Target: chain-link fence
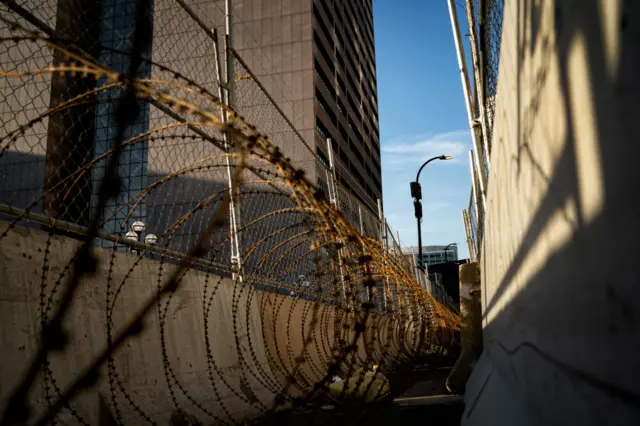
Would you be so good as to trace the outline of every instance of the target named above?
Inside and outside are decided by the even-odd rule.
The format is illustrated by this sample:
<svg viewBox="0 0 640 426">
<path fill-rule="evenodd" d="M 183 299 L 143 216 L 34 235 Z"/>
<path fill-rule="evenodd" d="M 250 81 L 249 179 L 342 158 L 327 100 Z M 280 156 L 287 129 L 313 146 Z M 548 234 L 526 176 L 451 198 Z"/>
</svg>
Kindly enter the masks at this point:
<svg viewBox="0 0 640 426">
<path fill-rule="evenodd" d="M 500 50 L 502 31 L 502 25 L 504 5 L 504 0 L 473 0 L 475 24 L 478 36 L 477 44 L 480 55 L 480 62 L 482 81 L 484 93 L 486 121 L 488 129 L 488 143 L 489 151 L 491 148 L 491 138 L 495 108 L 495 99 L 497 92 Z"/>
<path fill-rule="evenodd" d="M 203 108 L 211 108 L 211 101 L 222 96 L 225 78 L 232 77 L 230 106 L 269 140 L 331 200 L 351 226 L 369 239 L 381 239 L 381 220 L 375 202 L 339 160 L 330 166 L 293 126 L 302 111 L 279 73 L 267 73 L 274 65 L 254 50 L 259 45 L 240 19 L 236 19 L 236 49 L 225 50 L 223 2 L 206 3 L 195 0 L 156 0 L 145 5 L 153 33 L 152 42 L 143 53 L 137 76 L 165 94 Z M 77 78 L 71 73 L 41 73 L 37 80 L 27 75 L 3 80 L 2 93 L 8 102 L 4 103 L 0 123 L 4 132 L 0 161 L 0 199 L 5 214 L 21 212 L 23 218 L 55 219 L 59 229 L 68 226 L 88 227 L 99 203 L 99 187 L 109 163 L 118 119 L 116 106 L 125 93 L 122 85 L 110 83 L 106 76 Z M 121 186 L 119 193 L 104 206 L 99 217 L 100 244 L 129 251 L 123 239 L 156 240 L 156 248 L 172 255 L 187 253 L 226 192 L 235 166 L 225 155 L 232 143 L 216 128 L 202 124 L 198 116 L 179 108 L 171 108 L 152 99 L 139 102 L 139 113 L 125 131 L 117 168 Z M 125 72 L 130 65 L 136 2 L 132 0 L 103 0 L 99 12 L 89 0 L 49 1 L 2 4 L 2 13 L 9 21 L 3 23 L 0 63 L 4 72 L 17 73 L 71 64 L 75 60 L 62 50 L 50 50 L 45 40 L 30 42 L 15 40 L 16 36 L 26 39 L 36 30 L 72 52 L 106 66 L 110 71 Z M 304 256 L 304 237 L 310 226 L 301 214 L 292 212 L 289 187 L 273 177 L 278 171 L 263 158 L 244 158 L 250 165 L 236 194 L 234 223 L 228 228 L 216 230 L 213 245 L 204 259 L 231 270 L 238 261 L 247 270 L 261 267 L 262 277 L 293 285 L 314 273 L 313 256 Z M 305 259 L 288 268 L 276 268 L 266 274 L 263 259 L 285 250 L 287 258 Z M 328 142 L 311 133 L 324 152 L 329 152 Z M 255 73 L 239 51 L 244 51 L 258 68 Z M 277 245 L 283 241 L 299 245 L 294 249 Z M 233 58 L 230 74 L 227 70 L 226 56 Z M 20 28 L 9 28 L 14 20 Z M 239 251 L 251 253 L 243 257 Z"/>
<path fill-rule="evenodd" d="M 400 241 L 394 235 L 387 222 L 385 220 L 384 239 L 390 257 L 407 276 L 414 277 L 419 286 L 426 290 L 438 302 L 447 306 L 453 306 L 454 302 L 452 298 L 445 289 L 442 283 L 441 274 L 429 274 L 419 268 L 416 263 L 416 257 L 414 253 L 409 254 L 403 252 Z M 393 288 L 392 296 L 396 305 L 398 295 Z M 403 290 L 403 295 L 410 295 L 414 293 L 411 289 Z"/>
<path fill-rule="evenodd" d="M 395 384 L 407 379 L 404 365 L 421 356 L 441 355 L 456 344 L 458 318 L 418 284 L 378 206 L 340 164 L 320 158 L 308 137 L 328 149 L 330 142 L 296 131 L 299 110 L 277 81 L 253 67 L 257 54 L 228 47 L 219 30 L 224 20 L 218 0 L 83 0 L 19 1 L 3 0 L 0 10 L 0 128 L 0 242 L 11 257 L 22 243 L 34 252 L 17 256 L 24 270 L 0 265 L 15 274 L 11 280 L 25 284 L 26 309 L 33 324 L 27 351 L 11 359 L 31 359 L 24 376 L 13 374 L 0 399 L 8 402 L 1 423 L 22 424 L 29 415 L 37 415 L 36 424 L 64 423 L 93 424 L 93 403 L 85 404 L 81 390 L 96 387 L 110 396 L 100 400 L 100 419 L 114 424 L 167 423 L 168 411 L 183 423 L 242 423 L 290 403 L 324 405 L 333 375 L 365 377 L 364 365 L 385 372 Z M 86 361 L 87 369 L 61 369 L 58 355 Z M 166 377 L 151 385 L 129 366 Z M 13 321 L 3 321 L 8 336 L 22 333 Z M 371 398 L 395 397 L 388 384 Z M 177 343 L 183 337 L 189 341 L 187 362 Z M 331 400 L 352 402 L 341 390 Z M 92 322 L 91 333 L 79 332 L 85 322 Z M 41 385 L 46 398 L 30 390 Z M 150 368 L 146 363 L 151 351 L 156 357 Z M 138 336 L 142 346 L 126 345 Z"/>
<path fill-rule="evenodd" d="M 90 75 L 79 79 L 73 72 L 44 72 L 41 79 L 21 78 L 3 80 L 4 109 L 0 123 L 4 132 L 0 169 L 2 180 L 1 203 L 56 219 L 60 225 L 67 223 L 88 227 L 99 203 L 98 190 L 111 156 L 118 125 L 116 106 L 124 94 L 124 85 L 108 82 L 106 75 Z M 125 141 L 119 154 L 117 170 L 121 186 L 117 196 L 109 199 L 99 215 L 100 231 L 109 235 L 124 237 L 136 222 L 144 222 L 146 234 L 159 235 L 158 245 L 185 254 L 196 236 L 202 230 L 203 218 L 210 214 L 205 208 L 184 218 L 203 194 L 224 191 L 228 177 L 223 160 L 213 158 L 222 154 L 222 137 L 220 131 L 198 125 L 188 114 L 181 114 L 153 102 L 139 101 L 135 120 L 128 125 L 123 135 Z M 76 0 L 43 1 L 23 2 L 10 10 L 4 5 L 3 16 L 20 24 L 21 28 L 10 31 L 8 23 L 4 23 L 1 34 L 5 37 L 0 54 L 2 70 L 9 73 L 66 66 L 74 63 L 72 53 L 104 65 L 111 71 L 125 73 L 132 59 L 133 28 L 136 17 L 136 2 L 129 0 L 106 0 L 97 5 L 94 1 Z M 200 107 L 209 103 L 209 99 L 188 85 L 195 80 L 203 90 L 216 93 L 219 82 L 213 69 L 216 60 L 212 34 L 205 32 L 180 4 L 171 0 L 146 1 L 143 5 L 153 29 L 152 42 L 143 50 L 137 77 Z M 52 52 L 45 41 L 11 42 L 11 37 L 29 37 L 31 31 L 39 31 L 63 47 Z M 211 162 L 187 173 L 175 173 L 203 158 L 210 158 Z M 184 219 L 178 229 L 170 229 L 167 224 L 176 223 L 180 217 Z M 222 264 L 227 255 L 210 255 Z"/>
<path fill-rule="evenodd" d="M 470 158 L 472 182 L 473 187 L 468 208 L 463 213 L 471 255 L 477 260 L 480 256 L 483 236 L 484 214 L 486 191 L 489 176 L 491 144 L 498 80 L 500 50 L 504 4 L 503 0 L 466 0 L 466 13 L 469 29 L 472 65 L 471 74 L 467 77 L 474 83 L 473 106 L 473 115 L 479 125 L 471 128 L 479 142 Z"/>
</svg>

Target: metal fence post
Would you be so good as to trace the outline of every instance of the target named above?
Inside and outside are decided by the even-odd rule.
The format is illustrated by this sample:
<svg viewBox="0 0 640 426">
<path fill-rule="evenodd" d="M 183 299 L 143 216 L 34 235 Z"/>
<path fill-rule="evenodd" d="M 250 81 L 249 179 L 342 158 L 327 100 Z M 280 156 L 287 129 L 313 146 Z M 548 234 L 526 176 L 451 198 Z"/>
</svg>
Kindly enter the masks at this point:
<svg viewBox="0 0 640 426">
<path fill-rule="evenodd" d="M 330 201 L 338 211 L 339 207 L 336 183 L 336 175 L 331 139 L 327 138 L 327 145 L 329 160 L 329 168 L 328 179 L 329 195 Z M 344 248 L 338 249 L 338 262 L 341 285 L 342 297 L 348 307 L 349 302 L 347 298 L 346 289 L 346 283 L 344 277 Z"/>
<path fill-rule="evenodd" d="M 479 135 L 478 128 L 480 124 L 475 118 L 473 112 L 473 100 L 471 94 L 468 73 L 460 31 L 455 1 L 453 0 L 448 0 L 450 16 L 456 50 L 465 100 L 469 123 L 471 130 L 474 149 L 473 152 L 476 158 L 476 166 L 480 172 L 479 187 L 480 199 L 484 208 L 486 202 L 485 198 L 486 176 L 484 172 L 484 162 L 480 162 L 482 151 L 481 143 L 478 139 L 482 136 Z"/>
<path fill-rule="evenodd" d="M 232 0 L 225 0 L 225 24 L 226 36 L 225 38 L 226 42 L 225 46 L 226 64 L 226 82 L 228 99 L 227 100 L 227 105 L 232 106 L 233 102 L 234 90 L 235 80 L 234 82 L 233 57 L 232 49 L 233 35 L 233 19 Z"/>
<path fill-rule="evenodd" d="M 489 143 L 489 137 L 487 129 L 485 103 L 485 97 L 482 70 L 480 66 L 480 54 L 478 50 L 478 36 L 477 29 L 474 18 L 474 8 L 472 0 L 466 0 L 467 17 L 469 29 L 471 53 L 472 57 L 472 65 L 476 91 L 477 102 L 476 104 L 478 108 L 477 112 L 479 116 L 481 126 L 483 143 L 485 164 L 487 173 L 490 168 Z"/>
<path fill-rule="evenodd" d="M 471 231 L 470 222 L 469 216 L 467 210 L 462 211 L 465 231 L 467 238 L 467 242 L 469 251 L 469 255 L 472 262 L 476 260 L 475 248 L 473 236 Z"/>
<path fill-rule="evenodd" d="M 240 250 L 239 223 L 240 219 L 239 198 L 234 180 L 234 167 L 231 162 L 230 156 L 233 151 L 233 144 L 227 133 L 223 133 L 223 138 L 224 148 L 226 155 L 225 159 L 230 201 L 229 207 L 230 257 L 231 265 L 234 270 L 233 275 L 233 279 L 243 280 L 241 252 Z M 215 65 L 216 78 L 218 82 L 218 95 L 221 100 L 225 99 L 228 105 L 231 106 L 230 101 L 232 97 L 229 83 L 233 81 L 233 67 L 227 66 L 226 87 L 226 100 L 224 95 L 220 63 L 220 53 L 217 30 L 213 28 L 213 42 Z M 225 37 L 225 59 L 229 65 L 232 61 L 232 54 L 230 50 L 230 44 L 229 29 L 227 29 L 227 33 Z M 221 106 L 220 112 L 225 123 L 229 117 L 225 108 Z"/>
<path fill-rule="evenodd" d="M 359 225 L 361 234 L 364 235 L 364 226 L 362 213 L 362 209 L 360 204 L 358 204 L 358 205 Z M 371 291 L 369 287 L 366 287 L 366 294 L 367 300 L 369 300 L 371 296 L 370 291 Z M 364 250 L 364 245 L 363 248 Z"/>
<path fill-rule="evenodd" d="M 477 258 L 481 255 L 480 248 L 480 243 L 482 239 L 483 227 L 482 221 L 484 214 L 484 207 L 481 201 L 481 196 L 479 196 L 481 189 L 479 185 L 480 180 L 478 175 L 479 171 L 474 165 L 474 156 L 471 150 L 469 153 L 470 171 L 472 182 L 472 190 L 474 201 L 474 207 L 476 215 L 477 227 L 477 231 L 476 240 L 474 240 L 475 246 L 478 249 L 474 252 Z M 471 222 L 470 226 L 474 226 Z"/>
<path fill-rule="evenodd" d="M 386 229 L 385 222 L 383 214 L 382 205 L 381 199 L 377 199 L 378 213 L 380 224 L 380 238 L 383 245 L 383 249 L 387 250 L 386 249 Z M 387 307 L 387 297 L 386 292 L 387 294 L 389 283 L 389 279 L 387 275 L 383 281 L 382 302 L 383 306 L 383 310 L 386 311 Z"/>
</svg>

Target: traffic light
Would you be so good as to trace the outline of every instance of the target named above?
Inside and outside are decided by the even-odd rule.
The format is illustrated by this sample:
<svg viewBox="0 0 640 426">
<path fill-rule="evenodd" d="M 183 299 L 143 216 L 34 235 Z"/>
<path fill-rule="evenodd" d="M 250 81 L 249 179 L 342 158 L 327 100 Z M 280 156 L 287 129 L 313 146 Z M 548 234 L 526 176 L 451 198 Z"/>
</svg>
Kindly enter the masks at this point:
<svg viewBox="0 0 640 426">
<path fill-rule="evenodd" d="M 417 200 L 421 200 L 422 199 L 421 186 L 418 182 L 410 182 L 410 184 L 411 196 Z"/>
<path fill-rule="evenodd" d="M 414 210 L 415 216 L 417 219 L 421 219 L 422 217 L 422 206 L 420 201 L 419 200 L 415 200 L 414 203 Z"/>
</svg>

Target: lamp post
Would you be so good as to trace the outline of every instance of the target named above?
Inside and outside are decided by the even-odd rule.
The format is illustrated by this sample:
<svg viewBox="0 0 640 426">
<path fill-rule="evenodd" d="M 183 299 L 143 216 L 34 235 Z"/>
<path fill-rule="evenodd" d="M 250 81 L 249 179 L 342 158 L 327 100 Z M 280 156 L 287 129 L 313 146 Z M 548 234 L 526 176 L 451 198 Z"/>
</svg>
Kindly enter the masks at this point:
<svg viewBox="0 0 640 426">
<path fill-rule="evenodd" d="M 410 182 L 411 195 L 414 199 L 414 213 L 417 220 L 418 240 L 418 250 L 419 268 L 424 271 L 424 266 L 422 260 L 422 244 L 421 231 L 422 209 L 421 201 L 422 197 L 421 185 L 419 183 L 419 177 L 423 168 L 432 161 L 437 160 L 452 160 L 451 156 L 442 155 L 431 158 L 422 164 L 418 171 L 415 182 Z"/>
<path fill-rule="evenodd" d="M 131 226 L 131 230 L 126 233 L 125 236 L 126 239 L 131 241 L 140 242 L 142 234 L 145 231 L 146 227 L 145 223 L 141 221 L 135 221 Z M 148 233 L 144 238 L 144 243 L 151 246 L 156 245 L 159 238 L 154 234 Z M 131 248 L 131 253 L 138 253 L 135 249 Z"/>
<path fill-rule="evenodd" d="M 444 262 L 442 263 L 447 263 L 448 259 L 448 251 L 447 253 L 448 248 L 454 245 L 457 245 L 457 243 L 451 243 L 446 246 L 445 246 L 443 250 L 444 254 Z"/>
</svg>

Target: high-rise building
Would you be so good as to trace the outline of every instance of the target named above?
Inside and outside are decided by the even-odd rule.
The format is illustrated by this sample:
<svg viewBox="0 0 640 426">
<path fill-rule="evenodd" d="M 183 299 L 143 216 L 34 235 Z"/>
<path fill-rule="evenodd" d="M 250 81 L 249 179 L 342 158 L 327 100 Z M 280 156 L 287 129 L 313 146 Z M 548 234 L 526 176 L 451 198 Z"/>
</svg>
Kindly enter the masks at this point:
<svg viewBox="0 0 640 426">
<path fill-rule="evenodd" d="M 382 197 L 380 151 L 372 0 L 234 0 L 234 8 L 240 21 L 234 28 L 234 46 L 266 87 L 275 87 L 276 80 L 292 90 L 273 91 L 277 101 L 283 101 L 287 107 L 284 112 L 292 116 L 292 122 L 322 161 L 328 164 L 330 155 L 327 140 L 331 140 L 331 146 L 338 181 L 363 203 L 375 208 L 377 199 Z M 310 168 L 313 162 L 302 153 L 292 159 L 302 162 L 301 167 Z"/>
<path fill-rule="evenodd" d="M 232 0 L 232 44 L 240 58 L 235 64 L 233 107 L 272 139 L 315 184 L 327 176 L 315 157 L 326 163 L 333 157 L 337 180 L 361 203 L 376 211 L 376 202 L 382 195 L 372 7 L 371 0 Z M 108 160 L 101 160 L 92 167 L 92 173 L 82 175 L 68 194 L 65 186 L 56 185 L 108 149 L 116 133 L 115 106 L 123 91 L 115 88 L 100 91 L 91 104 L 57 113 L 38 125 L 8 149 L 0 159 L 0 202 L 23 208 L 38 203 L 32 210 L 86 226 L 96 205 L 96 191 Z M 126 147 L 118 162 L 123 191 L 105 207 L 103 231 L 120 233 L 135 220 L 143 220 L 156 233 L 177 221 L 201 200 L 226 187 L 228 180 L 223 169 L 201 170 L 188 176 L 180 176 L 146 194 L 138 203 L 132 203 L 142 190 L 172 172 L 199 159 L 221 153 L 207 141 L 186 138 L 162 139 L 166 133 L 155 133 Z M 225 0 L 143 0 L 153 31 L 152 46 L 142 54 L 217 93 L 212 29 L 224 34 Z M 23 6 L 61 39 L 68 40 L 109 68 L 123 72 L 129 67 L 137 0 L 27 0 Z M 0 92 L 8 101 L 0 111 L 1 124 L 8 132 L 51 107 L 89 90 L 101 89 L 106 82 L 55 76 L 36 81 L 11 81 L 12 86 L 0 88 Z M 6 70 L 18 69 L 23 63 L 29 70 L 63 63 L 68 59 L 43 47 L 26 45 L 0 51 L 0 65 Z M 125 131 L 125 138 L 176 122 L 153 104 L 142 103 L 139 118 Z M 202 219 L 193 215 L 176 233 L 170 245 L 176 249 L 200 231 Z M 307 151 L 281 116 L 254 81 L 243 80 L 246 73 L 240 62 L 244 63 L 310 147 Z M 267 210 L 277 208 L 262 201 L 243 200 L 242 215 L 246 222 Z M 172 75 L 144 62 L 138 75 L 158 80 L 172 79 Z M 58 189 L 39 201 L 46 188 Z M 187 128 L 172 134 L 190 134 Z"/>
<path fill-rule="evenodd" d="M 315 1 L 313 5 L 313 27 L 315 92 L 316 107 L 315 112 L 316 130 L 321 139 L 326 137 L 336 141 L 334 150 L 341 165 L 338 179 L 347 179 L 340 172 L 353 176 L 365 193 L 360 195 L 375 200 L 382 196 L 378 115 L 372 4 L 370 0 L 352 1 L 342 0 L 337 2 Z M 318 154 L 322 157 L 323 153 L 319 145 Z M 346 186 L 354 186 L 351 182 L 345 181 Z"/>
</svg>

